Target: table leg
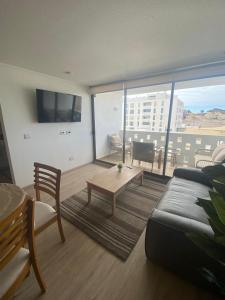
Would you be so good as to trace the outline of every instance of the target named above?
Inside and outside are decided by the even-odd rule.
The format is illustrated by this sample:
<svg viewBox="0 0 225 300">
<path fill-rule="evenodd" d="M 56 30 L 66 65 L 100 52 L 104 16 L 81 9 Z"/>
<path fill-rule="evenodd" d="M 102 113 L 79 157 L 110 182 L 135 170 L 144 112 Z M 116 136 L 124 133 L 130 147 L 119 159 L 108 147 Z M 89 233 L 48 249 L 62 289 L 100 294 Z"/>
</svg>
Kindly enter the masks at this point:
<svg viewBox="0 0 225 300">
<path fill-rule="evenodd" d="M 89 184 L 87 188 L 88 188 L 88 204 L 90 204 L 91 200 L 91 188 Z"/>
<path fill-rule="evenodd" d="M 177 154 L 173 153 L 171 155 L 171 166 L 174 167 L 176 163 L 176 155 Z"/>
<path fill-rule="evenodd" d="M 160 149 L 158 153 L 158 169 L 162 168 L 161 167 L 162 153 L 162 149 Z"/>
<path fill-rule="evenodd" d="M 143 183 L 143 180 L 144 174 L 143 171 L 140 177 L 140 184 L 142 187 Z"/>
<path fill-rule="evenodd" d="M 112 214 L 114 217 L 116 206 L 116 197 L 117 196 L 113 195 L 112 202 Z"/>
</svg>

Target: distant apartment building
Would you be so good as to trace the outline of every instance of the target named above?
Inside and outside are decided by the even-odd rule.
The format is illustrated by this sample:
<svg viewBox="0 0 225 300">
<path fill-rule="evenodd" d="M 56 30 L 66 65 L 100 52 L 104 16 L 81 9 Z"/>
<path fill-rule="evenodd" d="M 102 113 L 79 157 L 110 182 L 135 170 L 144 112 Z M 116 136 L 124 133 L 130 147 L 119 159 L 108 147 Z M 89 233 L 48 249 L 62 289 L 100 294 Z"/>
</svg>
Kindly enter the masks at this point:
<svg viewBox="0 0 225 300">
<path fill-rule="evenodd" d="M 158 92 L 156 93 L 148 93 L 136 95 L 129 95 L 127 99 L 127 106 L 126 125 L 128 130 L 162 132 L 166 131 L 168 124 L 169 106 L 170 98 L 170 94 L 166 92 Z M 183 122 L 184 105 L 182 101 L 176 96 L 174 96 L 173 103 L 173 109 L 171 123 L 171 131 L 178 131 L 183 127 L 182 120 Z"/>
</svg>

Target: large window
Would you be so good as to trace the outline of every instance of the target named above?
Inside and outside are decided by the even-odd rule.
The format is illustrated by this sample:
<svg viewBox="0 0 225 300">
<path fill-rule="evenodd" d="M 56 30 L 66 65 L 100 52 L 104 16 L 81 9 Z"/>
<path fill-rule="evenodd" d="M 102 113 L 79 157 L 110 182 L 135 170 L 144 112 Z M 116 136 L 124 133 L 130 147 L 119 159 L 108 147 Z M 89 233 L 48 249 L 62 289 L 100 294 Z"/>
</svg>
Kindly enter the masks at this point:
<svg viewBox="0 0 225 300">
<path fill-rule="evenodd" d="M 202 167 L 207 161 L 212 163 L 212 154 L 214 149 L 222 143 L 225 143 L 225 77 L 213 77 L 215 78 L 179 82 L 173 83 L 173 97 L 171 97 L 172 84 L 167 84 L 129 89 L 124 94 L 124 91 L 97 94 L 95 98 L 96 153 L 96 158 L 107 162 L 114 163 L 123 161 L 128 165 L 139 165 L 140 155 L 138 160 L 134 158 L 133 146 L 135 142 L 146 144 L 146 149 L 153 145 L 154 152 L 152 163 L 145 161 L 141 163 L 145 170 L 160 174 L 172 176 L 174 168 L 179 167 Z M 125 119 L 125 132 L 123 125 Z"/>
<path fill-rule="evenodd" d="M 133 159 L 133 165 L 135 166 L 141 165 L 147 171 L 151 171 L 158 174 L 162 174 L 163 170 L 163 160 L 166 138 L 166 133 L 168 121 L 171 93 L 171 84 L 167 84 L 163 85 L 160 85 L 137 88 L 127 90 L 127 106 L 133 105 L 135 110 L 134 117 L 134 123 L 133 127 L 126 127 L 126 141 L 129 142 L 134 149 L 132 157 L 126 155 L 126 163 L 130 165 Z M 140 153 L 135 153 L 134 142 L 144 144 Z M 164 114 L 162 116 L 162 105 L 165 110 Z M 128 114 L 125 118 L 129 119 Z M 146 153 L 150 153 L 148 154 L 146 160 Z M 145 160 L 139 162 L 139 159 Z M 152 148 L 154 152 L 150 152 Z"/>
<path fill-rule="evenodd" d="M 225 77 L 216 77 L 214 78 L 188 81 L 176 83 L 174 93 L 170 135 L 169 140 L 166 175 L 172 175 L 170 170 L 178 166 L 183 167 L 203 167 L 206 165 L 211 163 L 213 150 L 221 143 L 225 142 Z"/>
</svg>

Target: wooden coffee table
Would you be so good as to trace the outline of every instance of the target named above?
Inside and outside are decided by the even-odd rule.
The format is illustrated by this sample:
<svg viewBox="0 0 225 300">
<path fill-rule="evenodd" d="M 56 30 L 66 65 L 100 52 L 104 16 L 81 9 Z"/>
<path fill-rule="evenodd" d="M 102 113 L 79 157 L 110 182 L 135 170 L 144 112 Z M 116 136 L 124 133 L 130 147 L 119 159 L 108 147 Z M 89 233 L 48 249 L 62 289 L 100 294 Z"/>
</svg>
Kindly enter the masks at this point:
<svg viewBox="0 0 225 300">
<path fill-rule="evenodd" d="M 134 167 L 123 167 L 121 171 L 122 172 L 119 172 L 117 166 L 115 166 L 98 175 L 87 181 L 88 195 L 88 204 L 90 204 L 91 200 L 91 195 L 92 189 L 97 191 L 108 196 L 112 199 L 112 215 L 114 215 L 116 206 L 116 197 L 126 188 L 127 184 L 131 182 L 132 180 L 136 178 L 140 178 L 140 183 L 142 186 L 143 182 L 143 170 L 142 168 Z"/>
</svg>

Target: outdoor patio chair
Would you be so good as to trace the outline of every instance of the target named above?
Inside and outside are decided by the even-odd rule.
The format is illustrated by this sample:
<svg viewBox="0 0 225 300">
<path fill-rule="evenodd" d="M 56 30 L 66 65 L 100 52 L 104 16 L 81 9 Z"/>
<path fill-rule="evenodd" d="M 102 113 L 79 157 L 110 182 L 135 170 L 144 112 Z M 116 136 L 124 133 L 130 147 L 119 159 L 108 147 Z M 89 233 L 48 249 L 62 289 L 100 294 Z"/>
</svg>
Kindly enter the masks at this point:
<svg viewBox="0 0 225 300">
<path fill-rule="evenodd" d="M 225 160 L 225 143 L 221 144 L 214 149 L 210 150 L 206 149 L 198 149 L 195 154 L 195 167 L 198 168 L 202 168 L 207 166 L 219 164 Z"/>
<path fill-rule="evenodd" d="M 119 135 L 115 133 L 116 134 L 112 134 L 108 136 L 110 147 L 112 151 L 114 151 L 121 152 L 123 148 L 123 143 L 121 138 L 120 135 Z M 131 144 L 127 142 L 125 144 L 125 150 L 126 152 L 130 152 Z"/>
<path fill-rule="evenodd" d="M 152 165 L 152 171 L 155 157 L 155 147 L 154 143 L 149 143 L 139 142 L 133 141 L 132 146 L 132 163 L 133 165 L 133 160 L 138 160 L 140 165 L 141 160 L 143 162 L 151 163 Z"/>
</svg>

